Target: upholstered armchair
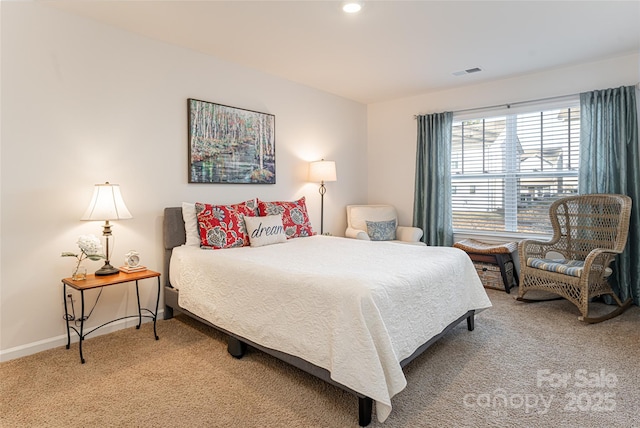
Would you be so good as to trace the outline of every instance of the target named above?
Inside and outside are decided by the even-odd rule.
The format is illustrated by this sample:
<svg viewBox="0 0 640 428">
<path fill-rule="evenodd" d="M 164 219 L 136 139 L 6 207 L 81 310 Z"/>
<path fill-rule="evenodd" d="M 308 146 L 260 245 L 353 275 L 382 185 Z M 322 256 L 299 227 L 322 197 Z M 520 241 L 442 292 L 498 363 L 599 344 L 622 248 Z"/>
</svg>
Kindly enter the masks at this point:
<svg viewBox="0 0 640 428">
<path fill-rule="evenodd" d="M 406 226 L 398 226 L 396 209 L 390 205 L 347 205 L 347 228 L 345 232 L 346 237 L 355 239 L 379 241 L 394 241 L 422 245 L 426 245 L 419 241 L 424 232 L 419 228 Z"/>
</svg>

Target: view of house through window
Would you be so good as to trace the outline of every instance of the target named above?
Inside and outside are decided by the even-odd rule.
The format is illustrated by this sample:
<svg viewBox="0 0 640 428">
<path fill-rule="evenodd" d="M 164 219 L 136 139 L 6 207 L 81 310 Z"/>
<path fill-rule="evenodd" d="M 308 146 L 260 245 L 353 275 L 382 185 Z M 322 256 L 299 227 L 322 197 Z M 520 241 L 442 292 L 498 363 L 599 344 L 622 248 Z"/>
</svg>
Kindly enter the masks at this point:
<svg viewBox="0 0 640 428">
<path fill-rule="evenodd" d="M 548 215 L 548 208 L 555 199 L 577 193 L 578 181 L 580 121 L 579 105 L 577 100 L 566 107 L 490 117 L 483 117 L 467 120 L 453 120 L 451 165 L 453 225 L 455 231 L 516 232 L 530 234 L 548 234 L 552 232 Z"/>
</svg>

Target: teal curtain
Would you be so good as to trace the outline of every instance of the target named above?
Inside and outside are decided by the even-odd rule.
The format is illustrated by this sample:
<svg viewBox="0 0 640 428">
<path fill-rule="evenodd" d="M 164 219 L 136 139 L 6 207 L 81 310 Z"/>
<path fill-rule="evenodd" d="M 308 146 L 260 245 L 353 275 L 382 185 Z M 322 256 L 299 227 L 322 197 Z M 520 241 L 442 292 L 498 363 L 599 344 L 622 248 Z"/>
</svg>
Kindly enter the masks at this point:
<svg viewBox="0 0 640 428">
<path fill-rule="evenodd" d="M 612 287 L 623 302 L 631 296 L 636 305 L 640 305 L 640 152 L 638 136 L 638 118 L 635 85 L 617 88 L 593 91 L 580 94 L 581 110 L 579 193 L 616 193 L 630 196 L 633 204 L 631 215 L 628 240 L 624 253 L 616 257 L 615 268 L 611 280 Z"/>
<path fill-rule="evenodd" d="M 424 233 L 422 240 L 428 245 L 435 246 L 453 246 L 453 239 L 450 168 L 453 113 L 446 112 L 434 114 L 417 116 L 417 139 L 416 174 L 414 196 L 413 225 L 422 229 Z"/>
</svg>

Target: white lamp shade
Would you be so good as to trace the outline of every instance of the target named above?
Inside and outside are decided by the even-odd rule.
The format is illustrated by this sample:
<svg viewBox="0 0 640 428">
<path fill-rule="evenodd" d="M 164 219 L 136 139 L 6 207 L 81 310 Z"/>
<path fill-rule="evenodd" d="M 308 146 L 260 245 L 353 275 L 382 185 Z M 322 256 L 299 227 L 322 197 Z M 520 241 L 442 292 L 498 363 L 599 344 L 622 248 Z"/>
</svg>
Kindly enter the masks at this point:
<svg viewBox="0 0 640 428">
<path fill-rule="evenodd" d="M 98 220 L 102 221 L 128 219 L 132 218 L 131 214 L 128 210 L 124 202 L 121 194 L 119 185 L 115 184 L 109 184 L 108 182 L 104 184 L 96 184 L 91 201 L 81 220 Z"/>
<path fill-rule="evenodd" d="M 309 165 L 309 181 L 314 182 L 328 182 L 337 180 L 336 168 L 335 161 L 320 160 L 320 161 L 311 162 Z"/>
</svg>

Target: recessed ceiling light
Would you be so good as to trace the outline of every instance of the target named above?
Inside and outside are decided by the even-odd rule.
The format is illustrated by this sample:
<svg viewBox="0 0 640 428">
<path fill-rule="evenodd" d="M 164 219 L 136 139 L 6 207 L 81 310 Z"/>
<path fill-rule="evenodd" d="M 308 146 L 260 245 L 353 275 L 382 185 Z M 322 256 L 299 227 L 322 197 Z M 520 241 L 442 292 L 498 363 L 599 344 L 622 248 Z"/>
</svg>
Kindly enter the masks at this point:
<svg viewBox="0 0 640 428">
<path fill-rule="evenodd" d="M 359 12 L 362 8 L 362 4 L 359 2 L 345 2 L 342 8 L 344 12 L 349 13 L 355 13 Z"/>
</svg>

